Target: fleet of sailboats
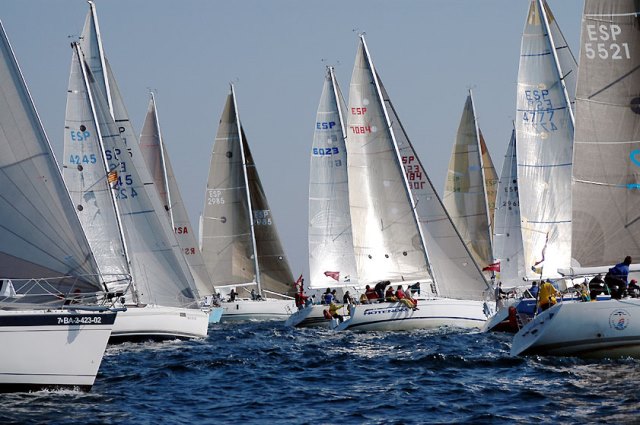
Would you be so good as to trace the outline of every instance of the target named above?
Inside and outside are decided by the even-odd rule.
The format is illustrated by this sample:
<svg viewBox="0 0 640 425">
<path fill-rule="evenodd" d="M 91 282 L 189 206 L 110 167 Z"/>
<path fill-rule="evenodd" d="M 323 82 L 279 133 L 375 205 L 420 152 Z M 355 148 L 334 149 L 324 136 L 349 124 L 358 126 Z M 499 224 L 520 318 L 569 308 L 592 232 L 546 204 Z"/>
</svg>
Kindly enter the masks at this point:
<svg viewBox="0 0 640 425">
<path fill-rule="evenodd" d="M 224 297 L 221 303 L 224 309 L 222 320 L 285 320 L 294 310 L 294 279 L 278 234 L 273 214 L 269 205 L 239 117 L 234 86 L 232 85 L 225 104 L 212 152 L 201 227 L 201 252 L 214 284 Z"/>
<path fill-rule="evenodd" d="M 93 385 L 108 341 L 207 337 L 208 323 L 237 320 L 286 320 L 288 326 L 326 326 L 336 330 L 387 331 L 445 327 L 485 329 L 506 318 L 505 310 L 493 317 L 494 290 L 482 269 L 498 272 L 492 277 L 510 287 L 521 286 L 524 281 L 581 277 L 606 270 L 627 256 L 640 259 L 640 124 L 640 88 L 636 76 L 640 54 L 639 7 L 633 0 L 585 0 L 581 34 L 580 68 L 546 0 L 531 0 L 522 36 L 514 126 L 499 180 L 477 120 L 473 96 L 469 90 L 455 139 L 442 198 L 437 193 L 406 132 L 375 67 L 363 34 L 359 35 L 347 106 L 332 66 L 327 68 L 315 122 L 309 177 L 309 286 L 295 282 L 240 118 L 234 84 L 230 86 L 213 145 L 198 240 L 182 198 L 161 131 L 153 92 L 139 139 L 130 120 L 116 80 L 103 49 L 95 5 L 91 0 L 80 40 L 73 42 L 64 129 L 64 150 L 61 173 L 1 22 L 0 27 L 0 302 L 0 341 L 14 349 L 0 351 L 0 392 L 69 387 L 89 390 Z M 592 302 L 562 301 L 520 325 L 511 345 L 511 355 L 540 354 L 589 357 L 640 356 L 640 327 L 632 318 L 640 313 L 640 298 L 606 299 Z M 292 300 L 297 291 L 351 290 L 356 298 L 378 283 L 410 290 L 418 305 L 389 299 L 378 302 L 350 302 L 342 320 L 328 320 L 327 305 L 316 302 L 297 308 Z"/>
</svg>

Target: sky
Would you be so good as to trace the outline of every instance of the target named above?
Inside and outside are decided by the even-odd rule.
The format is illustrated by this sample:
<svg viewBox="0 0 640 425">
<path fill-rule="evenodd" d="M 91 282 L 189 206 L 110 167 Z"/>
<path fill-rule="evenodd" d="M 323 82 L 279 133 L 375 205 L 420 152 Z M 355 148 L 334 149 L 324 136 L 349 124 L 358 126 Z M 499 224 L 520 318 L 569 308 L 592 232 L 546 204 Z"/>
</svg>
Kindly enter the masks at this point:
<svg viewBox="0 0 640 425">
<path fill-rule="evenodd" d="M 442 193 L 451 151 L 468 90 L 472 88 L 479 124 L 499 174 L 515 118 L 516 86 L 521 38 L 530 0 L 304 0 L 152 0 L 96 0 L 104 50 L 109 59 L 133 123 L 139 134 L 146 114 L 150 89 L 155 90 L 159 118 L 164 140 L 194 228 L 203 209 L 211 150 L 230 83 L 234 82 L 241 120 L 294 275 L 308 275 L 308 188 L 310 153 L 317 109 L 327 65 L 333 65 L 343 92 L 347 98 L 359 33 L 365 33 L 371 57 L 411 141 L 438 192 Z M 3 0 L 0 4 L 1 19 L 56 155 L 62 159 L 64 118 L 71 57 L 70 43 L 80 35 L 89 6 L 84 0 Z M 576 58 L 579 53 L 579 33 L 583 0 L 547 0 Z"/>
</svg>

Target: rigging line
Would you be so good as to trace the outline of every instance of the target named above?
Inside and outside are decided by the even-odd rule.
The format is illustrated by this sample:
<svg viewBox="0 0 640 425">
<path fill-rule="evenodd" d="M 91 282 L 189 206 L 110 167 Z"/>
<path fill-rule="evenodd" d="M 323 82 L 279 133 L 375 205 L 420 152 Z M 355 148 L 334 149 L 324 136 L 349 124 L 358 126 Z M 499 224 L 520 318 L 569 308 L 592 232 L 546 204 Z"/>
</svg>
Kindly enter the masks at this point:
<svg viewBox="0 0 640 425">
<path fill-rule="evenodd" d="M 590 99 L 598 95 L 629 76 L 633 73 L 640 68 L 640 64 L 621 76 L 617 79 L 613 81 L 609 84 L 605 86 L 601 89 L 587 97 L 587 99 Z"/>
</svg>

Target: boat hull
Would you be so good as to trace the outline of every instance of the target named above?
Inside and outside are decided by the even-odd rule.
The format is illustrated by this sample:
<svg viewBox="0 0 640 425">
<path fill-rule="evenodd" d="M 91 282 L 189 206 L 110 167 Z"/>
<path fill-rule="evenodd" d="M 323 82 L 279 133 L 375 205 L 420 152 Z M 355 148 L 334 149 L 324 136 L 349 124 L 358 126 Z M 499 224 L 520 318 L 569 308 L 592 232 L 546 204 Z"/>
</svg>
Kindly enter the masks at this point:
<svg viewBox="0 0 640 425">
<path fill-rule="evenodd" d="M 223 314 L 224 310 L 222 307 L 212 307 L 210 312 L 209 315 L 209 323 L 219 323 Z"/>
<path fill-rule="evenodd" d="M 109 343 L 117 343 L 126 341 L 155 340 L 203 338 L 207 336 L 207 330 L 209 322 L 209 313 L 198 309 L 193 309 L 148 305 L 146 306 L 127 306 L 127 310 L 118 314 Z"/>
<path fill-rule="evenodd" d="M 487 319 L 484 310 L 484 301 L 461 300 L 441 298 L 419 300 L 418 310 L 413 310 L 398 302 L 367 304 L 358 305 L 352 309 L 351 318 L 337 325 L 334 330 L 389 331 L 423 329 L 433 329 L 447 326 L 459 328 L 481 328 Z"/>
<path fill-rule="evenodd" d="M 84 391 L 90 390 L 94 382 L 116 319 L 116 312 L 83 312 L 60 310 L 44 311 L 0 311 L 0 340 L 4 348 L 0 352 L 0 392 L 23 391 L 63 388 L 77 388 Z"/>
<path fill-rule="evenodd" d="M 230 302 L 222 302 L 221 305 L 224 310 L 221 320 L 222 322 L 235 321 L 244 321 L 248 320 L 257 321 L 278 320 L 285 321 L 296 309 L 294 301 L 290 300 L 285 300 L 269 299 L 257 301 L 246 299 L 241 299 Z"/>
<path fill-rule="evenodd" d="M 587 358 L 640 357 L 640 299 L 625 299 L 588 302 L 562 302 L 539 314 L 519 331 L 514 337 L 511 350 L 511 355 L 536 355 L 575 356 Z"/>
<path fill-rule="evenodd" d="M 296 327 L 320 327 L 331 328 L 332 325 L 332 321 L 324 317 L 324 311 L 329 307 L 326 305 L 310 305 L 300 310 L 296 311 L 288 317 L 285 323 L 285 326 Z"/>
</svg>

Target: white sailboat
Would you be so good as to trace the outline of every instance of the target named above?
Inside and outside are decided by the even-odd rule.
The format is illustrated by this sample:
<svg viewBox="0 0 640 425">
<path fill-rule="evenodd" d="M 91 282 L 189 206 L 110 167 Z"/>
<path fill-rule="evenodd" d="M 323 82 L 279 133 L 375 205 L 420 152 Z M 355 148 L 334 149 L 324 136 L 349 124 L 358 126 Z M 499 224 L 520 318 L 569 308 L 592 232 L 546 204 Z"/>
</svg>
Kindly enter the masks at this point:
<svg viewBox="0 0 640 425">
<path fill-rule="evenodd" d="M 336 329 L 381 330 L 432 328 L 441 326 L 480 327 L 487 317 L 485 313 L 484 292 L 489 286 L 454 226 L 413 148 L 401 124 L 371 60 L 363 35 L 361 35 L 350 87 L 347 137 L 349 192 L 354 248 L 359 281 L 361 286 L 387 280 L 392 285 L 421 283 L 419 310 L 412 309 L 400 303 L 361 304 L 352 309 L 351 318 L 338 325 Z"/>
<path fill-rule="evenodd" d="M 346 110 L 346 106 L 335 76 L 333 67 L 328 67 L 317 112 L 310 163 L 309 202 L 309 245 L 310 289 L 337 288 L 358 288 L 358 283 L 353 244 L 349 203 L 346 144 L 346 123 L 343 117 Z M 286 321 L 285 325 L 302 327 L 311 326 L 330 326 L 330 321 L 325 318 L 323 311 L 329 306 L 314 304 L 297 311 Z"/>
<path fill-rule="evenodd" d="M 484 268 L 491 267 L 494 263 L 492 240 L 497 179 L 497 175 L 482 134 L 478 126 L 472 94 L 470 89 L 468 94 L 453 148 L 443 198 L 443 203 L 453 222 L 473 256 L 477 264 Z"/>
<path fill-rule="evenodd" d="M 119 316 L 112 334 L 112 340 L 133 339 L 152 339 L 205 337 L 207 333 L 208 313 L 200 310 L 197 304 L 198 295 L 193 279 L 181 254 L 165 213 L 161 212 L 161 203 L 147 169 L 114 79 L 102 53 L 94 6 L 91 2 L 81 43 L 74 44 L 66 113 L 64 176 L 90 244 L 97 254 L 98 265 L 103 273 L 114 275 L 131 274 L 133 280 L 126 285 L 120 280 L 106 282 L 111 291 L 125 292 L 127 311 Z M 82 44 L 91 50 L 85 56 Z M 114 180 L 108 182 L 106 177 L 108 172 Z"/>
<path fill-rule="evenodd" d="M 239 296 L 222 302 L 224 311 L 222 320 L 285 320 L 294 310 L 295 306 L 292 300 L 294 280 L 280 241 L 272 212 L 268 204 L 238 113 L 233 84 L 221 117 L 212 153 L 201 227 L 201 252 L 217 290 L 230 291 Z"/>
<path fill-rule="evenodd" d="M 149 106 L 140 137 L 140 147 L 147 166 L 152 176 L 163 206 L 167 213 L 181 251 L 193 276 L 196 287 L 205 304 L 210 308 L 209 323 L 219 323 L 223 310 L 221 307 L 207 305 L 206 300 L 216 293 L 199 248 L 182 197 L 180 193 L 167 150 L 164 143 L 159 124 L 155 96 L 151 92 Z"/>
<path fill-rule="evenodd" d="M 640 66 L 640 35 L 638 31 L 639 5 L 633 0 L 586 0 L 582 19 L 580 65 L 576 95 L 576 114 L 572 195 L 573 199 L 573 211 L 572 256 L 586 272 L 610 267 L 628 255 L 637 261 L 640 256 L 640 234 L 638 216 L 640 208 L 640 162 L 637 157 L 640 150 L 640 111 L 639 106 L 640 80 L 636 77 Z M 539 314 L 514 337 L 511 351 L 512 355 L 541 354 L 590 357 L 640 356 L 640 300 L 635 298 L 590 302 L 562 302 Z"/>
<path fill-rule="evenodd" d="M 89 390 L 94 382 L 117 314 L 94 305 L 107 291 L 100 278 L 98 268 L 68 195 L 53 153 L 4 30 L 0 22 L 0 160 L 0 279 L 3 292 L 0 296 L 0 343 L 4 346 L 0 353 L 0 392 L 37 390 L 44 388 L 71 387 Z M 78 304 L 74 302 L 93 302 L 93 307 Z"/>
<path fill-rule="evenodd" d="M 522 38 L 517 90 L 516 137 L 517 175 L 526 279 L 558 278 L 557 269 L 571 266 L 571 177 L 574 122 L 570 98 L 564 78 L 565 73 L 574 74 L 568 70 L 563 69 L 550 26 L 552 19 L 548 6 L 544 0 L 532 0 L 529 10 Z"/>
</svg>

